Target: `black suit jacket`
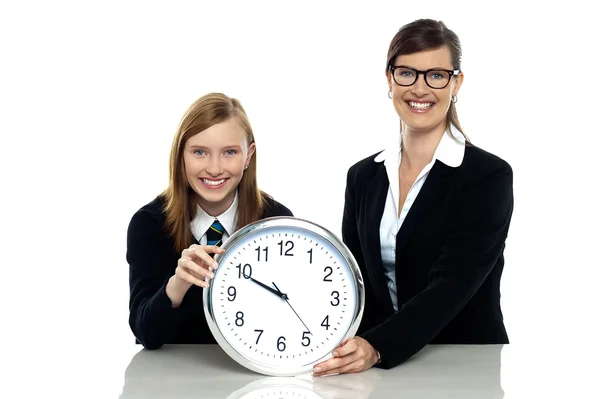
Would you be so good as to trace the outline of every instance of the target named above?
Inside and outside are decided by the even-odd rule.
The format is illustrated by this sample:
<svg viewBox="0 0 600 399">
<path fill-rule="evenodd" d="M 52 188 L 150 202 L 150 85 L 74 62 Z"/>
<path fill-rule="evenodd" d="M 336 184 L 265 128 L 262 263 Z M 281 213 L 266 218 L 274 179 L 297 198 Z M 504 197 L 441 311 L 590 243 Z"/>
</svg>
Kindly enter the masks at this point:
<svg viewBox="0 0 600 399">
<path fill-rule="evenodd" d="M 343 239 L 357 260 L 364 279 L 366 291 L 365 311 L 357 335 L 366 339 L 382 356 L 381 368 L 391 368 L 411 357 L 429 343 L 460 344 L 489 344 L 508 343 L 500 302 L 500 281 L 504 263 L 503 252 L 513 210 L 512 171 L 510 165 L 500 158 L 472 145 L 466 145 L 463 163 L 457 168 L 449 167 L 437 159 L 397 235 L 396 250 L 396 275 L 399 312 L 394 312 L 382 263 L 379 230 L 389 184 L 384 164 L 375 162 L 376 154 L 353 165 L 348 172 L 342 230 Z"/>
<path fill-rule="evenodd" d="M 155 349 L 167 344 L 217 344 L 206 322 L 203 307 L 203 288 L 193 285 L 187 292 L 179 308 L 173 308 L 165 290 L 170 277 L 174 275 L 178 260 L 181 255 L 174 250 L 174 241 L 165 231 L 165 218 L 162 199 L 158 197 L 134 213 L 129 225 L 127 235 L 127 251 L 126 256 L 129 266 L 130 299 L 129 304 L 129 323 L 137 342 L 149 349 Z M 260 219 L 276 216 L 293 216 L 292 212 L 285 206 L 269 198 L 268 206 Z"/>
</svg>

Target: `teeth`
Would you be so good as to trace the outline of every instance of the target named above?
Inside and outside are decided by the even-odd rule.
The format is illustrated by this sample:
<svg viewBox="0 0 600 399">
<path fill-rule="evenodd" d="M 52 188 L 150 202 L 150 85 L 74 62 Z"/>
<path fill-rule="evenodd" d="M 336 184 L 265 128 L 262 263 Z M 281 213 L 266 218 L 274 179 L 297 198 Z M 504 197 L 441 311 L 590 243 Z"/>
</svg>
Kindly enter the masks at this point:
<svg viewBox="0 0 600 399">
<path fill-rule="evenodd" d="M 409 101 L 408 104 L 412 107 L 416 109 L 427 109 L 432 107 L 433 105 L 433 103 L 422 103 Z"/>
<path fill-rule="evenodd" d="M 225 179 L 218 180 L 216 181 L 214 180 L 202 179 L 204 183 L 208 185 L 215 186 L 222 184 L 225 180 Z"/>
</svg>

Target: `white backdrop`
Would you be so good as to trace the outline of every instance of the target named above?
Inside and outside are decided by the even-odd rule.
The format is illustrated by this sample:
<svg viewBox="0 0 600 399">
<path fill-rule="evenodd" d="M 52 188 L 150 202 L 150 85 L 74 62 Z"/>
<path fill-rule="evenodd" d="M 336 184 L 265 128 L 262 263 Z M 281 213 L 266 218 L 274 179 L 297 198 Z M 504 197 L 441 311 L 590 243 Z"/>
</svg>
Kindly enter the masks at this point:
<svg viewBox="0 0 600 399">
<path fill-rule="evenodd" d="M 398 131 L 398 119 L 388 97 L 384 71 L 388 44 L 401 25 L 424 16 L 442 20 L 462 38 L 464 80 L 457 105 L 462 124 L 473 143 L 507 160 L 514 169 L 515 212 L 507 243 L 502 302 L 511 343 L 503 352 L 502 385 L 508 398 L 520 392 L 535 394 L 543 383 L 552 392 L 584 391 L 598 375 L 598 237 L 598 92 L 598 72 L 591 60 L 599 38 L 591 12 L 578 2 L 505 1 L 492 4 L 446 1 L 399 1 L 361 2 L 192 1 L 4 2 L 0 3 L 0 159 L 2 215 L 1 263 L 3 279 L 1 294 L 3 360 L 11 369 L 2 388 L 14 397 L 29 390 L 60 390 L 64 395 L 118 397 L 130 358 L 137 349 L 128 326 L 128 266 L 125 260 L 125 238 L 130 216 L 166 187 L 169 149 L 180 116 L 197 97 L 215 90 L 240 99 L 253 125 L 257 142 L 259 185 L 299 216 L 316 222 L 339 234 L 346 170 L 355 162 L 383 148 Z"/>
</svg>

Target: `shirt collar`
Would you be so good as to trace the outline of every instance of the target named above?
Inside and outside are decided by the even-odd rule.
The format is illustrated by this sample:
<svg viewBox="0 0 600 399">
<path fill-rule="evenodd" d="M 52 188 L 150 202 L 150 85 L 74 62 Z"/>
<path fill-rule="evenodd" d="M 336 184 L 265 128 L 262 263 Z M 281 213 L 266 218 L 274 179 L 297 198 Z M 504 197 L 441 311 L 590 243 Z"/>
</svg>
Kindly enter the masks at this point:
<svg viewBox="0 0 600 399">
<path fill-rule="evenodd" d="M 465 147 L 465 141 L 464 137 L 456 127 L 452 124 L 450 124 L 450 133 L 453 137 L 450 136 L 447 130 L 443 135 L 434 153 L 432 161 L 438 160 L 451 167 L 457 167 L 461 165 L 464 157 Z M 400 134 L 393 144 L 378 154 L 374 160 L 375 162 L 392 161 L 397 161 L 397 166 L 399 165 L 400 157 L 400 151 L 402 144 L 402 135 Z"/>
<path fill-rule="evenodd" d="M 215 217 L 209 215 L 197 204 L 197 211 L 195 216 L 191 222 L 191 229 L 195 238 L 199 241 L 217 218 L 224 228 L 228 236 L 231 236 L 237 227 L 238 192 L 236 192 L 234 199 L 230 207 L 223 213 Z"/>
</svg>

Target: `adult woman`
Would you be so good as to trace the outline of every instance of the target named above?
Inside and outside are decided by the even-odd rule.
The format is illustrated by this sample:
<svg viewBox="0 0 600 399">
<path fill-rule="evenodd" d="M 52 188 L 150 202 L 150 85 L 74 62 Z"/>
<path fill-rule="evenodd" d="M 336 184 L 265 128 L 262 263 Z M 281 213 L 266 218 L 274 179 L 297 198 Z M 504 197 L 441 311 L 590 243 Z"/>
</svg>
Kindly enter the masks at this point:
<svg viewBox="0 0 600 399">
<path fill-rule="evenodd" d="M 503 252 L 513 210 L 512 169 L 505 161 L 471 144 L 463 133 L 458 120 L 455 104 L 464 77 L 460 69 L 461 48 L 458 37 L 441 22 L 423 19 L 407 24 L 394 36 L 389 48 L 386 70 L 390 98 L 401 121 L 401 134 L 392 147 L 362 160 L 348 170 L 342 232 L 343 238 L 359 263 L 366 285 L 366 302 L 364 316 L 356 337 L 346 342 L 334 351 L 334 358 L 316 365 L 314 375 L 362 371 L 376 365 L 390 369 L 406 360 L 430 343 L 479 344 L 508 343 L 500 303 L 500 279 L 504 264 Z"/>
<path fill-rule="evenodd" d="M 134 214 L 129 225 L 127 239 L 127 260 L 130 266 L 130 326 L 138 342 L 153 350 L 167 343 L 216 343 L 206 323 L 203 310 L 202 290 L 208 283 L 204 279 L 213 277 L 207 266 L 218 267 L 211 254 L 222 252 L 218 244 L 224 241 L 239 228 L 259 219 L 274 216 L 292 216 L 291 211 L 257 188 L 256 176 L 256 146 L 252 129 L 245 112 L 239 101 L 218 93 L 211 93 L 200 98 L 191 105 L 183 117 L 174 138 L 170 156 L 170 176 L 168 188 L 156 198 Z"/>
</svg>

